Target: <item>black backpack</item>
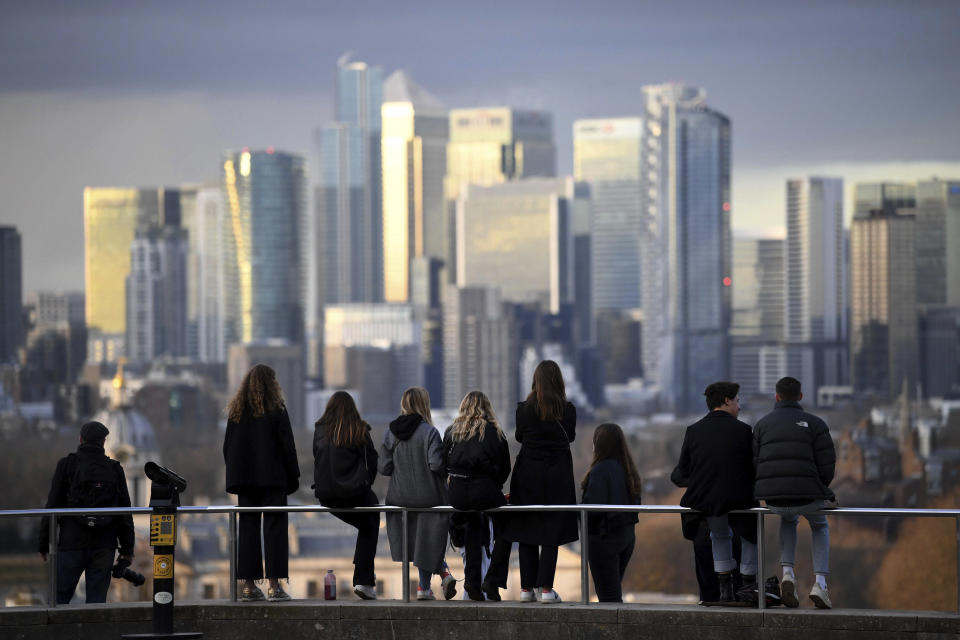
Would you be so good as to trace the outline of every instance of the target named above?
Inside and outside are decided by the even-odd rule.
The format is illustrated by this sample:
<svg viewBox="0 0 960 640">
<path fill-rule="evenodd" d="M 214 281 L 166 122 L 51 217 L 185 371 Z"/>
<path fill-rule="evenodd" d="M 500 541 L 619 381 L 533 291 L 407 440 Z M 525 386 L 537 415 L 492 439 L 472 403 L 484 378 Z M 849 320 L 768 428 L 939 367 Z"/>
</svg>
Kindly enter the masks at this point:
<svg viewBox="0 0 960 640">
<path fill-rule="evenodd" d="M 73 454 L 76 458 L 76 465 L 67 494 L 67 507 L 72 508 L 105 508 L 118 506 L 119 487 L 118 482 L 118 475 L 114 467 L 116 463 L 104 455 L 98 456 Z M 83 526 L 92 528 L 108 526 L 114 522 L 114 516 L 89 514 L 76 517 Z"/>
</svg>

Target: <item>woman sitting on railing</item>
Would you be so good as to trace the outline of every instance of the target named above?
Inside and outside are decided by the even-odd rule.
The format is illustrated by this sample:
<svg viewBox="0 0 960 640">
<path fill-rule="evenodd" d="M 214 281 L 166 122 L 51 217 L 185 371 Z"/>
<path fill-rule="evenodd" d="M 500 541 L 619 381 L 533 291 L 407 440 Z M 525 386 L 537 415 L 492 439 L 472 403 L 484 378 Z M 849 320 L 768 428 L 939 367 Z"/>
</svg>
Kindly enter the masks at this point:
<svg viewBox="0 0 960 640">
<path fill-rule="evenodd" d="M 641 481 L 621 427 L 617 424 L 605 423 L 595 429 L 593 437 L 593 459 L 590 469 L 581 483 L 583 504 L 631 505 L 641 503 Z M 626 568 L 635 546 L 635 526 L 638 522 L 638 514 L 625 512 L 589 512 L 588 516 L 589 548 L 589 563 L 597 596 L 600 602 L 622 602 L 621 584 Z"/>
<path fill-rule="evenodd" d="M 237 495 L 240 507 L 286 506 L 288 496 L 299 488 L 299 467 L 289 418 L 274 370 L 267 365 L 257 364 L 246 374 L 236 394 L 227 407 L 228 419 L 223 448 L 226 471 L 226 491 Z M 284 512 L 250 513 L 239 514 L 237 578 L 244 581 L 240 601 L 261 601 L 266 598 L 254 582 L 264 577 L 264 561 L 269 584 L 267 600 L 282 601 L 291 599 L 278 581 L 288 577 L 288 514 Z M 263 548 L 261 554 L 261 515 L 263 526 Z"/>
<path fill-rule="evenodd" d="M 510 485 L 510 503 L 516 505 L 567 505 L 576 503 L 576 490 L 570 446 L 575 437 L 576 413 L 574 405 L 566 401 L 564 381 L 559 367 L 554 361 L 546 360 L 539 364 L 534 373 L 531 391 L 526 400 L 517 406 L 515 436 L 521 447 L 516 459 Z M 568 512 L 525 512 L 510 514 L 504 529 L 504 538 L 519 543 L 519 554 L 521 581 L 521 601 L 532 602 L 539 598 L 542 603 L 559 602 L 561 597 L 553 589 L 559 546 L 578 540 L 577 514 Z"/>
<path fill-rule="evenodd" d="M 352 397 L 346 391 L 337 391 L 329 398 L 324 414 L 315 424 L 313 451 L 315 460 L 314 475 L 314 494 L 323 506 L 335 508 L 347 508 L 378 505 L 378 499 L 371 488 L 377 472 L 378 455 L 374 447 L 369 424 L 362 420 Z M 353 581 L 355 594 L 364 600 L 377 599 L 374 566 L 380 526 L 380 514 L 369 512 L 333 512 L 336 517 L 357 529 Z"/>
<path fill-rule="evenodd" d="M 384 504 L 409 507 L 433 507 L 447 504 L 444 460 L 441 436 L 432 423 L 429 395 L 425 388 L 411 387 L 404 392 L 401 402 L 401 415 L 390 423 L 380 450 L 380 473 L 391 477 Z M 449 600 L 456 594 L 456 581 L 450 573 L 444 560 L 449 524 L 449 515 L 445 513 L 423 513 L 410 511 L 408 515 L 408 557 L 419 570 L 418 600 L 435 600 L 430 584 L 433 573 L 441 576 L 444 597 Z M 393 561 L 403 561 L 403 536 L 402 513 L 387 513 L 387 531 Z"/>
<path fill-rule="evenodd" d="M 499 587 L 506 587 L 505 582 L 481 580 L 481 557 L 484 536 L 489 530 L 487 520 L 480 511 L 504 505 L 506 501 L 501 489 L 511 470 L 509 447 L 486 395 L 479 391 L 471 391 L 462 400 L 457 417 L 445 433 L 443 443 L 449 479 L 449 492 L 450 504 L 457 509 L 475 512 L 454 514 L 453 518 L 465 524 L 464 548 L 465 552 L 465 564 L 464 589 L 471 600 L 484 601 L 484 591 L 491 600 L 500 600 Z M 489 580 L 502 573 L 505 579 L 511 544 L 497 535 L 487 576 Z"/>
</svg>

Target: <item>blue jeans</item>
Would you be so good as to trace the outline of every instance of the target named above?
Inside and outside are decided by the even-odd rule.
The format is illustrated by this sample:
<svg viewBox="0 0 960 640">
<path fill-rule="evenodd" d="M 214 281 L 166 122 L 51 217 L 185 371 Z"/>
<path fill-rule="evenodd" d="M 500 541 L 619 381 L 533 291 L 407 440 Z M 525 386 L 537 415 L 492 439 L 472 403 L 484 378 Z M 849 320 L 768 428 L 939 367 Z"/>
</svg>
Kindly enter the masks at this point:
<svg viewBox="0 0 960 640">
<path fill-rule="evenodd" d="M 737 563 L 733 556 L 733 547 L 732 543 L 733 533 L 729 525 L 727 513 L 720 516 L 707 517 L 713 553 L 714 569 L 717 573 L 723 573 L 731 571 L 737 567 Z M 741 536 L 741 556 L 740 571 L 742 575 L 757 575 L 757 546 Z"/>
<path fill-rule="evenodd" d="M 86 581 L 86 603 L 106 603 L 107 592 L 109 588 L 115 551 L 113 548 L 62 550 L 57 552 L 57 604 L 68 604 L 72 598 L 81 575 L 85 573 Z"/>
<path fill-rule="evenodd" d="M 779 507 L 767 505 L 770 510 L 780 516 L 780 534 L 781 566 L 794 567 L 797 538 L 797 528 L 800 514 L 804 516 L 810 525 L 812 537 L 812 553 L 813 567 L 816 574 L 829 575 L 829 528 L 825 515 L 812 513 L 824 507 L 824 500 L 817 500 L 807 504 L 794 507 Z"/>
</svg>

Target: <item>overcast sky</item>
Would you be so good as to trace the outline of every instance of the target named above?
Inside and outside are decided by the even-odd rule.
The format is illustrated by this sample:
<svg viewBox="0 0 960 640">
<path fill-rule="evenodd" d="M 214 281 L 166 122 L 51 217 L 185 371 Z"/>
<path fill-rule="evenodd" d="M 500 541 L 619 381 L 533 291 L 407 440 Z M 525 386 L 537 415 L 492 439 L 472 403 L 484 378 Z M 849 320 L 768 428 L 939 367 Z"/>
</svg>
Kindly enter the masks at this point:
<svg viewBox="0 0 960 640">
<path fill-rule="evenodd" d="M 571 127 L 574 119 L 637 114 L 641 85 L 677 80 L 707 88 L 709 105 L 731 117 L 733 130 L 733 223 L 738 230 L 783 227 L 783 179 L 805 173 L 828 173 L 852 180 L 960 176 L 960 2 L 776 2 L 688 1 L 656 2 L 394 2 L 217 2 L 46 2 L 0 2 L 0 223 L 19 226 L 24 238 L 25 290 L 83 288 L 82 193 L 83 186 L 152 186 L 216 180 L 220 153 L 227 148 L 268 146 L 304 153 L 312 163 L 312 129 L 331 118 L 335 60 L 346 50 L 388 72 L 401 68 L 449 107 L 500 105 L 548 109 L 554 113 L 559 172 L 571 171 Z"/>
</svg>

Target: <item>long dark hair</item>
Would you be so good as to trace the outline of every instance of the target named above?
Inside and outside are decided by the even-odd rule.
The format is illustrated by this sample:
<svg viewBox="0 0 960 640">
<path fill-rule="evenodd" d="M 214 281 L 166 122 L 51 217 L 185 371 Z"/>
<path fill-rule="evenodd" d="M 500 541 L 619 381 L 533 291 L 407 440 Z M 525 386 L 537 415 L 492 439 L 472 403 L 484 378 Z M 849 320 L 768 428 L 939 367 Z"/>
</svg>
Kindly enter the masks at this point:
<svg viewBox="0 0 960 640">
<path fill-rule="evenodd" d="M 265 364 L 255 364 L 244 377 L 236 393 L 227 406 L 228 419 L 234 422 L 240 421 L 245 411 L 249 410 L 254 417 L 259 417 L 285 406 L 283 394 L 273 369 Z"/>
<path fill-rule="evenodd" d="M 368 431 L 368 426 L 361 418 L 355 403 L 351 395 L 344 391 L 336 391 L 329 399 L 323 415 L 315 423 L 316 429 L 323 429 L 329 440 L 337 447 L 354 448 L 363 446 L 366 442 Z"/>
<path fill-rule="evenodd" d="M 612 423 L 605 423 L 600 425 L 595 429 L 593 437 L 594 455 L 590 466 L 590 470 L 600 462 L 607 459 L 613 459 L 619 461 L 625 471 L 628 490 L 632 497 L 637 498 L 641 497 L 642 484 L 623 432 L 619 425 Z M 581 482 L 581 489 L 586 489 L 590 471 L 588 471 Z"/>
<path fill-rule="evenodd" d="M 542 420 L 559 420 L 563 416 L 566 402 L 565 387 L 561 371 L 557 363 L 551 360 L 543 360 L 534 371 L 531 391 L 526 398 L 527 402 L 535 406 L 538 417 Z"/>
</svg>

